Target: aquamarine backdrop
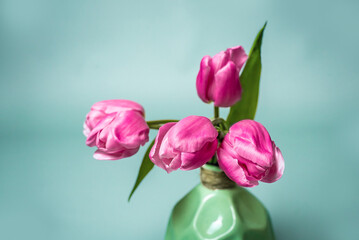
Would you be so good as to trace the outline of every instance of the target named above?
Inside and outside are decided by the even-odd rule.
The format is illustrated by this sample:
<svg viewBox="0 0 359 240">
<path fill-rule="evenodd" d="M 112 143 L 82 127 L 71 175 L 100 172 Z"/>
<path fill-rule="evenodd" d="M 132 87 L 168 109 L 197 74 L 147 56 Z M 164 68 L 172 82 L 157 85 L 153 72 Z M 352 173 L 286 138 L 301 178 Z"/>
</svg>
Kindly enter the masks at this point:
<svg viewBox="0 0 359 240">
<path fill-rule="evenodd" d="M 264 124 L 282 151 L 286 162 L 285 175 L 275 184 L 262 184 L 250 190 L 266 205 L 271 215 L 278 240 L 326 239 L 357 239 L 359 218 L 358 155 L 359 116 L 358 45 L 359 2 L 354 0 L 332 1 L 281 1 L 275 0 L 231 1 L 92 1 L 0 0 L 0 240 L 34 239 L 61 240 L 162 239 L 171 209 L 180 198 L 199 182 L 198 171 L 166 173 L 156 167 L 140 186 L 129 204 L 127 198 L 134 183 L 145 147 L 132 158 L 109 162 L 97 161 L 92 158 L 93 149 L 87 147 L 82 132 L 83 119 L 93 103 L 106 99 L 122 98 L 137 101 L 145 107 L 147 120 L 166 118 L 181 118 L 194 114 L 212 117 L 212 106 L 202 103 L 196 95 L 195 80 L 201 58 L 239 44 L 248 52 L 258 30 L 268 20 L 263 43 L 263 66 L 259 104 L 256 119 Z"/>
</svg>

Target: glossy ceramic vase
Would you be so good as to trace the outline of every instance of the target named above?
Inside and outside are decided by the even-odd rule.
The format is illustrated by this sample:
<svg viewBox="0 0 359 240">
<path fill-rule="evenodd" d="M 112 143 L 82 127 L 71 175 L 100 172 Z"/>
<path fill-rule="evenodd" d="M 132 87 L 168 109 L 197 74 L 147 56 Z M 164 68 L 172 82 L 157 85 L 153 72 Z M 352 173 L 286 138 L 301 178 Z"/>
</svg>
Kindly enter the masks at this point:
<svg viewBox="0 0 359 240">
<path fill-rule="evenodd" d="M 261 202 L 248 191 L 236 185 L 226 177 L 224 173 L 216 166 L 206 165 L 201 168 L 201 183 L 194 188 L 183 198 L 177 203 L 173 210 L 169 220 L 165 238 L 167 240 L 184 240 L 205 239 L 218 240 L 216 239 L 231 240 L 275 240 L 269 214 Z M 212 174 L 212 177 L 206 179 L 207 173 Z"/>
</svg>

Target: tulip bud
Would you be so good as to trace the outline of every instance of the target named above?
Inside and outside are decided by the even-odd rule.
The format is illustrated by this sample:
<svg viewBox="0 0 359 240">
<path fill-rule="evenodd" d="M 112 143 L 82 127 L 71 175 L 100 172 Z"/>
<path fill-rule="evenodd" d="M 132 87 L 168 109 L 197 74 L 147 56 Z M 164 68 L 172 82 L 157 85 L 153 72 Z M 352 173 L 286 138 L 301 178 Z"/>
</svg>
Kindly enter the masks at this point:
<svg viewBox="0 0 359 240">
<path fill-rule="evenodd" d="M 252 120 L 243 120 L 233 125 L 229 130 L 228 134 L 226 135 L 217 152 L 218 162 L 220 167 L 226 174 L 229 178 L 241 186 L 248 187 L 252 187 L 258 185 L 258 181 L 270 183 L 274 182 L 281 178 L 284 170 L 284 161 L 281 152 L 271 139 L 269 134 L 262 124 Z"/>
<path fill-rule="evenodd" d="M 88 114 L 84 126 L 84 132 L 87 137 L 86 144 L 91 147 L 95 146 L 99 149 L 94 154 L 94 158 L 100 160 L 115 160 L 132 156 L 138 151 L 140 146 L 145 144 L 148 140 L 149 129 L 144 118 L 144 110 L 140 104 L 127 100 L 108 100 L 96 103 L 92 106 L 91 110 Z"/>
<path fill-rule="evenodd" d="M 150 152 L 149 157 L 153 163 L 167 171 L 168 173 L 179 168 L 183 170 L 191 170 L 199 167 L 203 165 L 213 157 L 218 146 L 217 137 L 218 133 L 208 118 L 199 116 L 189 116 L 176 123 L 175 122 L 167 123 L 160 127 L 155 143 Z"/>
<path fill-rule="evenodd" d="M 97 124 L 100 121 L 106 116 L 112 113 L 115 113 L 125 111 L 135 111 L 139 112 L 143 117 L 145 115 L 143 107 L 139 104 L 135 102 L 128 100 L 105 100 L 96 103 L 91 107 L 91 111 L 87 114 L 85 123 L 84 124 L 84 128 L 83 132 L 86 137 L 88 136 L 91 131 Z"/>
<path fill-rule="evenodd" d="M 241 45 L 236 47 L 230 48 L 215 55 L 214 57 L 206 56 L 201 60 L 200 69 L 197 76 L 196 85 L 198 95 L 205 103 L 209 103 L 213 101 L 215 106 L 220 107 L 230 107 L 240 100 L 242 91 L 239 77 L 239 73 L 248 56 L 246 54 Z"/>
</svg>

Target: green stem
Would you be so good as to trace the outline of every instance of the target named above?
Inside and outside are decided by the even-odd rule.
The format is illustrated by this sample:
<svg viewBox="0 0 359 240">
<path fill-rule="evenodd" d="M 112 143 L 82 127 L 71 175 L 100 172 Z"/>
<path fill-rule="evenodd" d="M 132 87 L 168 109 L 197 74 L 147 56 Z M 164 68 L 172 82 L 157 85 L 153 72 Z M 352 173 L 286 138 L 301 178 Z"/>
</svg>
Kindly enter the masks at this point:
<svg viewBox="0 0 359 240">
<path fill-rule="evenodd" d="M 161 126 L 162 125 L 149 125 L 149 128 L 152 129 L 158 130 Z"/>
<path fill-rule="evenodd" d="M 153 124 L 163 124 L 171 122 L 177 122 L 180 120 L 168 119 L 162 119 L 164 120 L 160 120 L 148 121 L 147 122 L 148 125 Z"/>
<path fill-rule="evenodd" d="M 216 156 L 213 156 L 210 161 L 207 162 L 207 164 L 214 165 L 218 165 L 218 162 Z"/>
<path fill-rule="evenodd" d="M 146 122 L 150 129 L 158 129 L 163 125 L 166 123 L 173 122 L 178 122 L 179 120 L 166 119 L 164 120 L 160 120 L 148 121 Z"/>
<path fill-rule="evenodd" d="M 219 107 L 214 106 L 214 117 L 215 119 L 219 118 Z"/>
</svg>

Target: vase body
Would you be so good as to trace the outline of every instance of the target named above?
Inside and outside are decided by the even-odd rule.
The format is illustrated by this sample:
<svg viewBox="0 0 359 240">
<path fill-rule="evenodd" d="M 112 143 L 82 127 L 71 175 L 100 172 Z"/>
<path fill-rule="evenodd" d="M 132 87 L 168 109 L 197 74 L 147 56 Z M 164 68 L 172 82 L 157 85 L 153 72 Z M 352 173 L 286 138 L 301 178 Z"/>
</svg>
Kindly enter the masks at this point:
<svg viewBox="0 0 359 240">
<path fill-rule="evenodd" d="M 165 240 L 209 239 L 238 240 L 275 240 L 269 214 L 261 202 L 248 191 L 243 188 L 236 186 L 225 189 L 211 189 L 200 183 L 175 205 L 170 217 L 166 233 Z"/>
</svg>

